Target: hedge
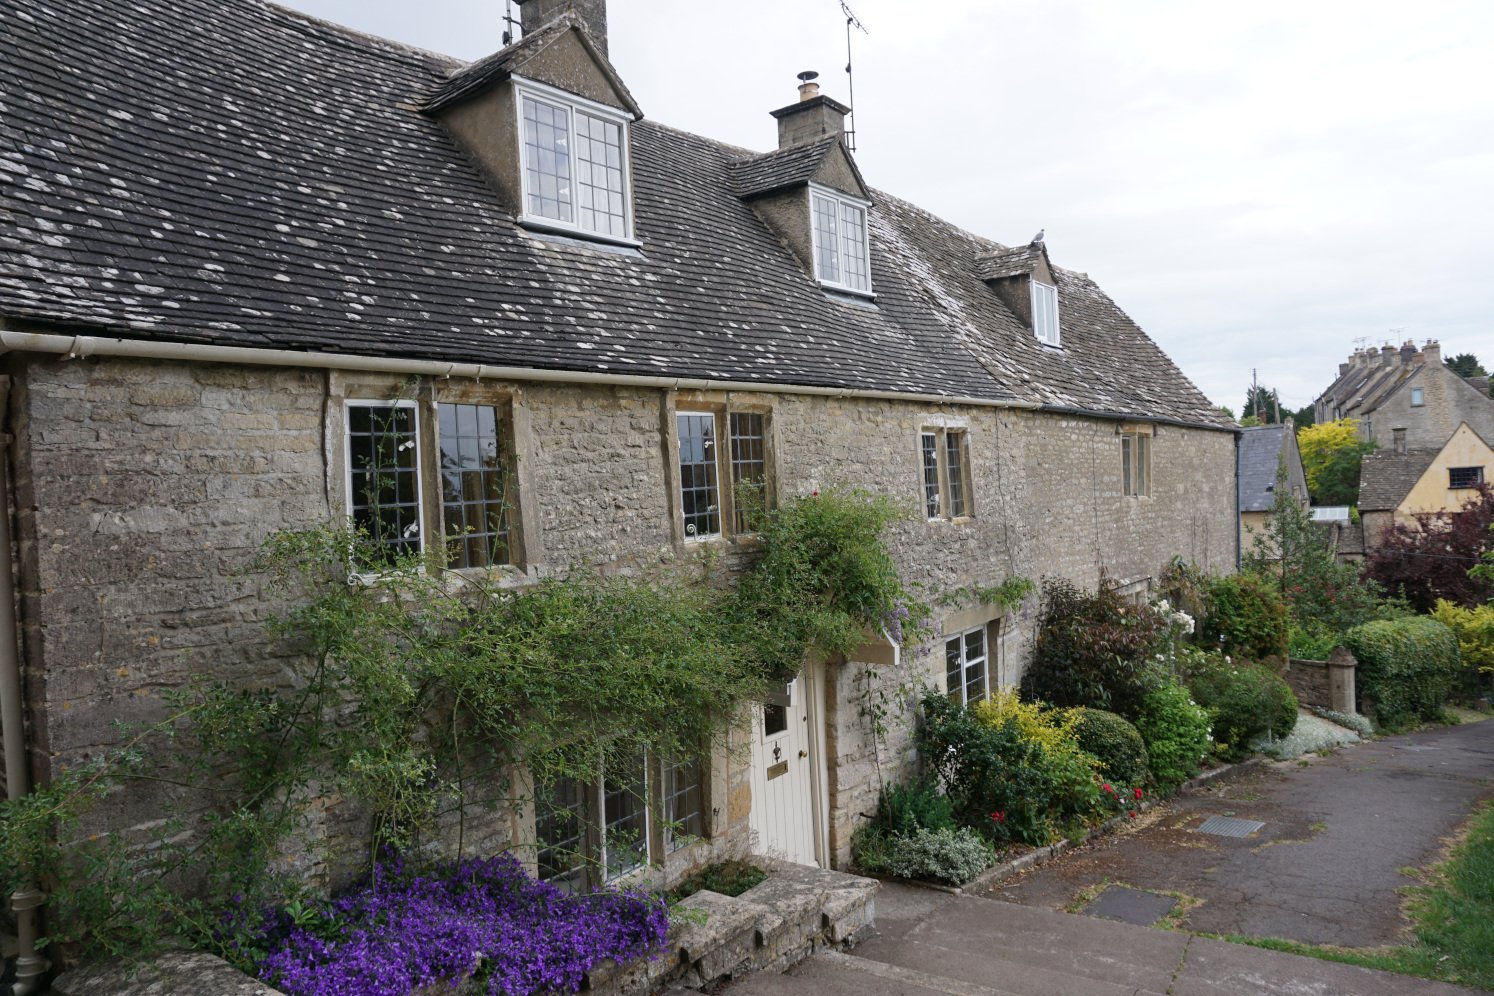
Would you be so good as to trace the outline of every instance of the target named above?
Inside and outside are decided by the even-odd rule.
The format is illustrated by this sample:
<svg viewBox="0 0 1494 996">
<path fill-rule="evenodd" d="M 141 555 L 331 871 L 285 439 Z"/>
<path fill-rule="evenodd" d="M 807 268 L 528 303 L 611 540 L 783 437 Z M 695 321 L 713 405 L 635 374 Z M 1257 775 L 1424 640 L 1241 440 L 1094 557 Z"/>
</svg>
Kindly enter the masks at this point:
<svg viewBox="0 0 1494 996">
<path fill-rule="evenodd" d="M 1373 710 L 1373 716 L 1383 729 L 1399 729 L 1438 717 L 1458 677 L 1461 665 L 1457 637 L 1451 628 L 1426 616 L 1368 622 L 1347 631 L 1343 642 L 1358 661 L 1356 680 L 1360 695 Z"/>
</svg>

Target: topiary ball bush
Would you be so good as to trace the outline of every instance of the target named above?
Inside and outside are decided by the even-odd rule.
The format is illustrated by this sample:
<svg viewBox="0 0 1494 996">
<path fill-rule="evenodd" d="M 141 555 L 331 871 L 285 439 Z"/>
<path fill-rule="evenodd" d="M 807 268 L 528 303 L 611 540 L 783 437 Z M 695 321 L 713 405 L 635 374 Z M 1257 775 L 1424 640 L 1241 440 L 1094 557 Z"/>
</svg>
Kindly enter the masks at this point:
<svg viewBox="0 0 1494 996">
<path fill-rule="evenodd" d="M 1080 748 L 1099 760 L 1103 772 L 1111 781 L 1131 786 L 1145 785 L 1151 777 L 1147 749 L 1142 736 L 1134 725 L 1119 715 L 1105 710 L 1085 708 L 1081 711 L 1076 732 Z"/>
</svg>

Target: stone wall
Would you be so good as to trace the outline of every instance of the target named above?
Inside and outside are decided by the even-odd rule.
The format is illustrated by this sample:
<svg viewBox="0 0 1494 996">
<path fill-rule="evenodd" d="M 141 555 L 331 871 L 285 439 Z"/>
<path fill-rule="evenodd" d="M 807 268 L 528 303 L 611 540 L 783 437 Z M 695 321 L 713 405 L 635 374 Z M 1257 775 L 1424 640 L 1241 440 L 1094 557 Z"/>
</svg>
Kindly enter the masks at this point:
<svg viewBox="0 0 1494 996">
<path fill-rule="evenodd" d="M 753 540 L 684 541 L 677 522 L 673 392 L 605 386 L 435 383 L 297 370 L 108 359 L 17 361 L 12 413 L 17 439 L 16 495 L 28 690 L 42 779 L 52 765 L 79 764 L 120 739 L 113 722 L 161 718 L 164 693 L 193 675 L 280 688 L 293 681 L 301 659 L 264 628 L 276 607 L 255 576 L 241 572 L 271 531 L 325 522 L 344 515 L 341 400 L 414 396 L 424 404 L 454 392 L 493 392 L 513 405 L 526 565 L 506 578 L 509 584 L 587 563 L 639 569 L 673 559 L 715 556 L 729 569 L 752 558 Z M 892 495 L 910 511 L 887 537 L 905 576 L 931 599 L 966 586 L 994 585 L 1009 577 L 1061 574 L 1091 588 L 1102 572 L 1144 587 L 1174 555 L 1223 572 L 1235 563 L 1234 452 L 1231 434 L 1160 426 L 1153 438 L 1151 496 L 1122 497 L 1120 443 L 1114 421 L 1010 410 L 812 396 L 703 394 L 680 397 L 679 405 L 750 406 L 769 414 L 772 475 L 778 500 L 836 485 Z M 966 601 L 940 606 L 932 645 L 894 658 L 885 646 L 824 668 L 832 855 L 844 865 L 851 833 L 885 784 L 913 770 L 911 706 L 920 690 L 943 688 L 941 628 L 993 624 L 993 681 L 1015 683 L 1029 654 L 1036 599 L 1005 616 Z M 971 516 L 930 522 L 922 514 L 919 430 L 934 425 L 968 433 Z M 742 751 L 716 760 L 710 795 L 713 844 L 670 857 L 671 878 L 715 855 L 745 850 L 750 800 Z M 531 823 L 525 806 L 509 805 L 463 828 L 468 846 L 496 847 L 522 839 Z M 310 810 L 315 836 L 362 841 L 362 815 L 335 800 L 319 800 Z M 100 820 L 114 826 L 148 822 L 165 806 L 190 811 L 190 800 L 132 794 L 101 811 Z M 885 736 L 872 737 L 867 705 L 884 710 Z"/>
<path fill-rule="evenodd" d="M 1369 424 L 1367 436 L 1377 442 L 1382 450 L 1389 451 L 1394 447 L 1394 429 L 1405 428 L 1405 446 L 1409 449 L 1440 449 L 1464 421 L 1487 441 L 1494 442 L 1494 399 L 1479 391 L 1440 362 L 1429 362 L 1424 363 L 1416 375 L 1392 393 L 1368 417 Z M 1412 405 L 1412 387 L 1421 388 L 1423 405 Z"/>
<path fill-rule="evenodd" d="M 1346 648 L 1334 648 L 1327 661 L 1314 661 L 1295 659 L 1289 661 L 1286 678 L 1300 704 L 1350 714 L 1356 713 L 1356 681 L 1357 661 Z"/>
</svg>

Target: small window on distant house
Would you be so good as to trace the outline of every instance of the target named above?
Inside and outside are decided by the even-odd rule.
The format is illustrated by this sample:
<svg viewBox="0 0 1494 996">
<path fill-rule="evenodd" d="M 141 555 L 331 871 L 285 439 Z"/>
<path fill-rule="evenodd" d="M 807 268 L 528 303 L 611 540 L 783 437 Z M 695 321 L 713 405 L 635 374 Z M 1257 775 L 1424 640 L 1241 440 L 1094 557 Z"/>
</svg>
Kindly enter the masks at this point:
<svg viewBox="0 0 1494 996">
<path fill-rule="evenodd" d="M 1048 345 L 1060 346 L 1057 288 L 1035 280 L 1031 282 L 1032 298 L 1033 328 L 1038 340 Z"/>
<path fill-rule="evenodd" d="M 869 244 L 867 229 L 867 202 L 813 185 L 810 189 L 813 252 L 816 278 L 824 286 L 863 295 L 871 295 Z"/>
<path fill-rule="evenodd" d="M 989 674 L 987 644 L 987 627 L 981 626 L 945 639 L 946 670 L 946 690 L 949 697 L 958 704 L 967 704 L 984 700 L 989 692 Z"/>
<path fill-rule="evenodd" d="M 346 409 L 349 513 L 354 525 L 372 540 L 380 563 L 365 566 L 386 566 L 403 556 L 417 554 L 423 549 L 421 490 L 419 475 L 418 414 L 413 401 L 349 403 Z"/>
<path fill-rule="evenodd" d="M 722 535 L 724 524 L 730 532 L 740 534 L 752 532 L 751 513 L 767 507 L 768 415 L 754 412 L 703 412 L 677 411 L 676 418 L 681 514 L 685 539 L 699 539 Z M 729 453 L 722 454 L 716 442 L 724 428 L 729 436 Z M 730 487 L 721 487 L 723 478 L 729 481 Z"/>
<path fill-rule="evenodd" d="M 1411 397 L 1410 404 L 1413 406 L 1424 406 L 1424 389 L 1421 387 L 1413 387 L 1411 390 Z"/>
<path fill-rule="evenodd" d="M 1469 489 L 1477 487 L 1484 482 L 1484 468 L 1482 466 L 1449 468 L 1449 489 Z"/>
<path fill-rule="evenodd" d="M 1146 496 L 1150 494 L 1150 463 L 1151 435 L 1139 432 L 1125 432 L 1121 434 L 1123 496 Z"/>
<path fill-rule="evenodd" d="M 1404 453 L 1406 450 L 1406 429 L 1402 427 L 1392 428 L 1392 440 L 1393 452 L 1398 453 Z"/>
<path fill-rule="evenodd" d="M 549 88 L 526 82 L 517 89 L 520 121 L 523 194 L 522 221 L 625 241 L 632 237 L 627 130 L 628 114 Z"/>
<path fill-rule="evenodd" d="M 970 516 L 968 443 L 967 432 L 962 429 L 926 429 L 920 435 L 920 451 L 925 512 L 928 519 L 956 519 Z"/>
</svg>

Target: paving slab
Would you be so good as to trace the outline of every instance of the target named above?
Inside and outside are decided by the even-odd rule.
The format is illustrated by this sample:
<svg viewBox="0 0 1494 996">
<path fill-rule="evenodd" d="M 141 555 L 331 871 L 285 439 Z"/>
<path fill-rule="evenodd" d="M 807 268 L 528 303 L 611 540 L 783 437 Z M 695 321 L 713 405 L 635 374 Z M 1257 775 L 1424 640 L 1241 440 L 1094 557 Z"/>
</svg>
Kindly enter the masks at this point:
<svg viewBox="0 0 1494 996">
<path fill-rule="evenodd" d="M 1115 920 L 1135 925 L 1148 926 L 1155 924 L 1174 910 L 1178 902 L 1175 898 L 1151 892 L 1120 886 L 1108 886 L 1081 911 L 1086 915 Z"/>
<path fill-rule="evenodd" d="M 1129 831 L 1073 850 L 1060 859 L 1003 881 L 982 892 L 987 897 L 1054 910 L 1063 909 L 1084 893 L 1114 882 L 1143 890 L 1176 892 L 1198 900 L 1181 921 L 1184 928 L 1206 933 L 1286 938 L 1308 943 L 1371 948 L 1405 941 L 1401 888 L 1414 883 L 1400 869 L 1425 867 L 1438 859 L 1448 839 L 1481 800 L 1494 798 L 1494 720 L 1359 743 L 1329 756 L 1258 766 L 1235 777 L 1220 779 L 1145 814 Z M 1265 825 L 1247 836 L 1235 838 L 1197 832 L 1208 817 L 1258 821 Z"/>
</svg>

